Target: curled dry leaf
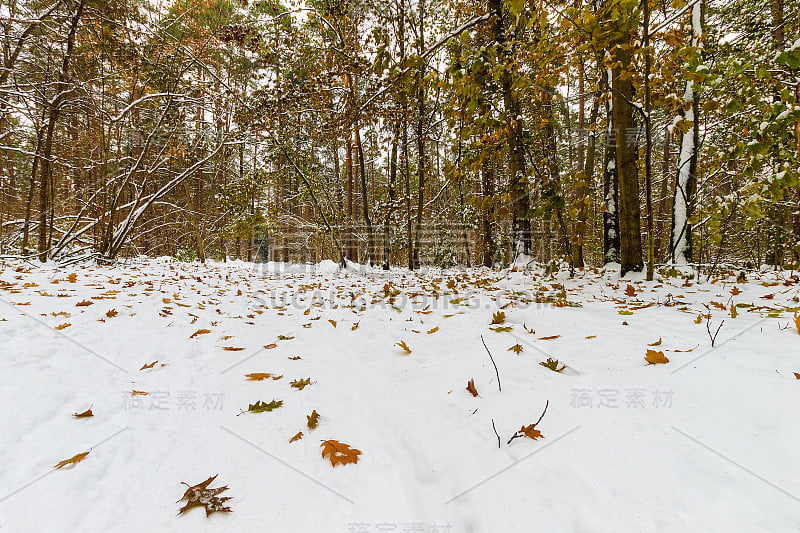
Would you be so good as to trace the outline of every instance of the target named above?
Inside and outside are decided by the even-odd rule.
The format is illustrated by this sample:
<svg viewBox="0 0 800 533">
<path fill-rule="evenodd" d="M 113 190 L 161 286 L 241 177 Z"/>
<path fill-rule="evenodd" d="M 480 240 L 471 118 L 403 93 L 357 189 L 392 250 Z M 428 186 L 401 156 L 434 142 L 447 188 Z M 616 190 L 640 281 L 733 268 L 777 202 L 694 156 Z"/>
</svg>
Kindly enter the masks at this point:
<svg viewBox="0 0 800 533">
<path fill-rule="evenodd" d="M 74 465 L 81 461 L 87 457 L 91 450 L 90 451 L 79 453 L 68 459 L 58 462 L 53 468 L 60 469 L 68 465 Z"/>
<path fill-rule="evenodd" d="M 91 408 L 90 408 L 85 411 L 80 413 L 73 413 L 74 418 L 83 418 L 92 417 L 94 416 L 92 411 Z"/>
<path fill-rule="evenodd" d="M 147 364 L 143 365 L 139 370 L 152 369 L 158 362 L 158 360 L 157 360 Z"/>
<path fill-rule="evenodd" d="M 474 378 L 471 378 L 468 382 L 467 387 L 466 385 L 466 390 L 471 393 L 473 397 L 477 397 L 478 395 L 474 382 Z"/>
<path fill-rule="evenodd" d="M 208 329 L 198 329 L 197 331 L 192 334 L 189 338 L 194 338 L 200 335 L 211 333 L 212 332 Z"/>
<path fill-rule="evenodd" d="M 289 440 L 290 443 L 294 442 L 303 438 L 303 432 L 301 431 L 299 432 L 291 438 Z"/>
<path fill-rule="evenodd" d="M 66 328 L 71 326 L 71 323 L 65 323 L 55 326 L 55 329 L 58 330 L 62 330 Z"/>
<path fill-rule="evenodd" d="M 313 410 L 311 414 L 307 416 L 307 427 L 312 430 L 318 426 L 320 415 L 316 410 Z"/>
<path fill-rule="evenodd" d="M 269 343 L 271 344 L 264 345 L 263 348 L 266 349 L 272 349 L 277 348 L 277 344 L 275 343 Z"/>
<path fill-rule="evenodd" d="M 246 348 L 241 347 L 225 346 L 224 345 L 223 350 L 228 351 L 241 351 L 245 349 Z"/>
<path fill-rule="evenodd" d="M 654 343 L 649 343 L 648 346 L 658 346 L 662 344 L 662 338 L 659 338 L 658 341 L 652 342 Z"/>
<path fill-rule="evenodd" d="M 270 373 L 250 373 L 244 375 L 248 380 L 255 381 L 260 381 L 268 379 L 277 380 L 281 379 L 284 375 L 277 375 Z"/>
</svg>

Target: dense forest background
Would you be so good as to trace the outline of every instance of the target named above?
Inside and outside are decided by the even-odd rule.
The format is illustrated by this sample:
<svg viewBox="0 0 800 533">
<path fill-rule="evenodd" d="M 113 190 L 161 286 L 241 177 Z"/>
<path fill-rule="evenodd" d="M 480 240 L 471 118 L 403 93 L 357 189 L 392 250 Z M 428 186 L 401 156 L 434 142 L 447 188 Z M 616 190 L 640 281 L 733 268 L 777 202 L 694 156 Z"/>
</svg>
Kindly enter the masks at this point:
<svg viewBox="0 0 800 533">
<path fill-rule="evenodd" d="M 104 261 L 141 254 L 197 259 L 231 259 L 295 261 L 348 260 L 387 266 L 506 265 L 522 254 L 541 262 L 574 267 L 620 262 L 623 272 L 683 264 L 797 267 L 800 259 L 800 43 L 798 3 L 784 0 L 676 1 L 646 0 L 309 0 L 296 6 L 261 0 L 1 0 L 2 64 L 0 79 L 0 253 L 68 263 L 93 258 Z"/>
</svg>

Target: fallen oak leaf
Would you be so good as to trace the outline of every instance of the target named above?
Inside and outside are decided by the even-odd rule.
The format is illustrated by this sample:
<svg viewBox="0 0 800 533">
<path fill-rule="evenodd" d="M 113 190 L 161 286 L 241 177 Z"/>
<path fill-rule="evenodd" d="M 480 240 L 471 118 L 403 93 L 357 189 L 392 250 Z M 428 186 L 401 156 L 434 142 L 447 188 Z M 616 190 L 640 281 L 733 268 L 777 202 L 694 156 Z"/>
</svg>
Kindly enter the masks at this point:
<svg viewBox="0 0 800 533">
<path fill-rule="evenodd" d="M 518 355 L 522 353 L 523 351 L 523 346 L 518 343 L 508 348 L 508 351 L 512 351 Z"/>
<path fill-rule="evenodd" d="M 492 320 L 489 325 L 501 324 L 505 323 L 506 318 L 506 314 L 502 311 L 498 311 L 493 314 L 492 319 Z"/>
<path fill-rule="evenodd" d="M 225 346 L 222 349 L 226 351 L 241 351 L 245 349 L 246 348 L 241 347 Z"/>
<path fill-rule="evenodd" d="M 135 390 L 132 390 L 131 392 L 131 396 L 142 395 L 149 395 L 149 393 L 147 392 Z"/>
<path fill-rule="evenodd" d="M 91 407 L 90 408 L 83 412 L 79 413 L 73 413 L 73 417 L 78 418 L 85 418 L 92 417 L 94 416 Z"/>
<path fill-rule="evenodd" d="M 625 290 L 625 294 L 630 297 L 632 297 L 636 295 L 636 290 L 634 286 L 630 284 L 628 284 Z"/>
<path fill-rule="evenodd" d="M 654 343 L 649 343 L 648 346 L 658 346 L 662 344 L 662 338 L 659 338 L 658 341 L 652 342 Z"/>
<path fill-rule="evenodd" d="M 289 439 L 289 443 L 292 443 L 303 438 L 303 432 L 301 431 Z"/>
<path fill-rule="evenodd" d="M 352 448 L 348 445 L 334 440 L 326 440 L 321 445 L 323 459 L 327 458 L 335 468 L 337 465 L 356 464 L 362 452 L 358 449 Z"/>
<path fill-rule="evenodd" d="M 106 312 L 106 317 L 111 318 L 115 317 L 119 314 L 118 313 L 115 309 L 110 309 L 110 310 Z"/>
<path fill-rule="evenodd" d="M 559 338 L 560 338 L 561 335 L 554 335 L 550 336 L 541 337 L 537 340 L 553 340 Z"/>
<path fill-rule="evenodd" d="M 316 410 L 313 410 L 311 414 L 307 416 L 307 427 L 311 430 L 315 429 L 318 425 L 320 416 Z"/>
<path fill-rule="evenodd" d="M 311 384 L 311 382 L 310 378 L 308 378 L 304 379 L 294 380 L 290 382 L 290 386 L 293 388 L 298 388 L 296 389 L 302 390 L 307 386 Z"/>
<path fill-rule="evenodd" d="M 59 331 L 71 326 L 71 323 L 65 323 L 55 326 L 55 329 Z"/>
<path fill-rule="evenodd" d="M 224 502 L 230 500 L 230 497 L 218 497 L 217 495 L 229 489 L 228 485 L 212 489 L 207 487 L 219 475 L 217 474 L 198 484 L 190 487 L 186 482 L 181 483 L 189 487 L 178 502 L 185 500 L 188 502 L 178 511 L 179 515 L 192 508 L 201 506 L 205 508 L 207 517 L 214 512 L 231 512 L 230 507 L 224 506 Z"/>
<path fill-rule="evenodd" d="M 264 345 L 263 348 L 265 349 L 272 349 L 277 348 L 277 344 L 275 343 L 271 343 L 267 345 Z"/>
<path fill-rule="evenodd" d="M 158 360 L 157 360 L 147 364 L 143 365 L 139 370 L 152 369 L 158 362 Z"/>
<path fill-rule="evenodd" d="M 95 303 L 89 300 L 84 300 L 77 303 L 76 304 L 77 307 L 88 306 L 92 305 Z"/>
<path fill-rule="evenodd" d="M 471 378 L 468 382 L 467 387 L 466 385 L 466 390 L 471 393 L 473 397 L 477 397 L 478 395 L 474 382 L 474 378 Z"/>
<path fill-rule="evenodd" d="M 248 411 L 241 411 L 239 414 L 246 412 L 259 413 L 266 412 L 270 412 L 282 406 L 283 402 L 279 400 L 273 400 L 268 403 L 262 401 L 258 401 L 253 404 L 249 404 Z"/>
<path fill-rule="evenodd" d="M 90 451 L 79 453 L 68 459 L 63 460 L 54 465 L 54 468 L 60 469 L 68 465 L 74 465 L 83 460 L 87 457 L 91 450 Z"/>
</svg>

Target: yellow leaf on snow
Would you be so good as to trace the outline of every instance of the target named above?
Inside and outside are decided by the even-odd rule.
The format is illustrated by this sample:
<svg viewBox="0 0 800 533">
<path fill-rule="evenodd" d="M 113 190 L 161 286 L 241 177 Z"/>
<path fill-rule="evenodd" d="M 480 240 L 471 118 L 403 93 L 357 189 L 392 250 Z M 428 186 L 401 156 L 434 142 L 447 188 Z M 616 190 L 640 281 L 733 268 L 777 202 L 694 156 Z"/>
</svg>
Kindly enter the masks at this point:
<svg viewBox="0 0 800 533">
<path fill-rule="evenodd" d="M 645 358 L 648 364 L 665 364 L 669 362 L 669 360 L 662 351 L 657 351 L 648 349 Z"/>
<path fill-rule="evenodd" d="M 66 328 L 71 326 L 71 323 L 65 323 L 55 326 L 55 329 L 58 330 L 62 330 Z"/>
<path fill-rule="evenodd" d="M 402 349 L 406 354 L 409 354 L 413 352 L 403 340 L 395 344 Z"/>
</svg>

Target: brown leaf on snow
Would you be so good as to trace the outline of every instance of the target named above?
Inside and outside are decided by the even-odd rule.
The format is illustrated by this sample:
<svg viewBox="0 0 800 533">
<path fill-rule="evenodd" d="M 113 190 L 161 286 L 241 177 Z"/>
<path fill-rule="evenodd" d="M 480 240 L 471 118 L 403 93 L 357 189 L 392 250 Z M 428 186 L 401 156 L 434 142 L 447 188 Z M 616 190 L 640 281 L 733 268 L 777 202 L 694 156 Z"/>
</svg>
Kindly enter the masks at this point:
<svg viewBox="0 0 800 533">
<path fill-rule="evenodd" d="M 71 283 L 75 283 L 77 279 L 77 274 L 73 272 L 74 273 L 70 273 L 66 278 L 67 281 Z"/>
<path fill-rule="evenodd" d="M 662 351 L 657 351 L 648 349 L 645 358 L 648 364 L 665 364 L 669 362 L 669 360 Z"/>
<path fill-rule="evenodd" d="M 541 337 L 537 340 L 553 340 L 558 338 L 562 335 L 554 335 L 550 336 Z"/>
<path fill-rule="evenodd" d="M 534 427 L 536 425 L 532 424 L 527 426 L 522 426 L 518 433 L 524 434 L 527 437 L 536 440 L 539 438 L 544 438 L 541 432 Z"/>
<path fill-rule="evenodd" d="M 158 360 L 157 360 L 147 364 L 143 365 L 139 370 L 152 369 L 158 362 Z"/>
<path fill-rule="evenodd" d="M 241 347 L 225 346 L 221 348 L 226 351 L 241 351 L 245 349 L 246 348 Z"/>
<path fill-rule="evenodd" d="M 290 443 L 294 442 L 303 438 L 303 432 L 301 431 L 299 432 L 291 438 L 289 439 L 289 443 Z"/>
<path fill-rule="evenodd" d="M 311 414 L 307 416 L 307 427 L 312 430 L 318 426 L 320 415 L 316 410 L 313 410 Z"/>
<path fill-rule="evenodd" d="M 105 313 L 108 318 L 112 318 L 117 316 L 118 314 L 118 313 L 115 309 L 111 309 Z"/>
<path fill-rule="evenodd" d="M 648 346 L 658 346 L 662 344 L 662 338 L 659 338 L 658 341 L 652 342 L 654 343 L 649 343 Z"/>
<path fill-rule="evenodd" d="M 270 373 L 251 373 L 244 375 L 248 380 L 255 381 L 260 381 L 268 379 L 277 380 L 281 379 L 284 375 L 277 375 Z"/>
<path fill-rule="evenodd" d="M 68 465 L 74 465 L 86 458 L 91 450 L 90 451 L 79 453 L 68 459 L 58 462 L 53 468 L 60 469 Z"/>
<path fill-rule="evenodd" d="M 65 323 L 55 326 L 55 329 L 58 330 L 62 330 L 66 328 L 71 326 L 71 323 Z"/>
<path fill-rule="evenodd" d="M 148 395 L 149 393 L 147 392 L 135 390 L 132 390 L 131 392 L 131 396 L 142 395 Z"/>
<path fill-rule="evenodd" d="M 80 413 L 73 413 L 74 418 L 83 418 L 92 417 L 94 416 L 92 411 L 91 408 L 90 408 L 85 411 Z"/>
<path fill-rule="evenodd" d="M 628 284 L 625 290 L 625 294 L 630 297 L 632 297 L 636 295 L 636 290 L 634 286 L 630 284 Z"/>
<path fill-rule="evenodd" d="M 272 349 L 277 348 L 277 344 L 275 343 L 269 343 L 271 344 L 264 345 L 263 348 L 266 349 Z"/>
<path fill-rule="evenodd" d="M 194 338 L 200 335 L 211 333 L 211 331 L 207 329 L 199 329 L 191 335 L 190 335 L 189 339 Z"/>
<path fill-rule="evenodd" d="M 231 512 L 230 507 L 224 506 L 224 502 L 230 500 L 230 497 L 218 497 L 217 495 L 228 489 L 228 485 L 211 489 L 207 487 L 217 476 L 217 474 L 196 485 L 190 487 L 187 483 L 181 482 L 189 487 L 179 502 L 184 500 L 188 501 L 178 512 L 179 515 L 192 508 L 201 506 L 205 508 L 207 517 L 214 512 Z"/>
<path fill-rule="evenodd" d="M 326 440 L 321 445 L 323 458 L 328 458 L 333 467 L 340 465 L 353 464 L 357 463 L 362 452 L 358 449 L 352 448 L 348 445 L 334 440 Z"/>
<path fill-rule="evenodd" d="M 77 307 L 88 306 L 95 304 L 89 300 L 84 300 L 77 303 L 76 304 Z"/>
<path fill-rule="evenodd" d="M 471 393 L 473 397 L 477 397 L 478 395 L 474 382 L 474 378 L 471 378 L 468 382 L 467 387 L 466 385 L 466 390 Z"/>
<path fill-rule="evenodd" d="M 521 344 L 517 343 L 509 348 L 508 351 L 512 351 L 518 355 L 523 352 L 523 347 Z"/>
</svg>

